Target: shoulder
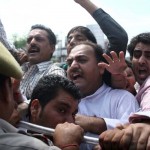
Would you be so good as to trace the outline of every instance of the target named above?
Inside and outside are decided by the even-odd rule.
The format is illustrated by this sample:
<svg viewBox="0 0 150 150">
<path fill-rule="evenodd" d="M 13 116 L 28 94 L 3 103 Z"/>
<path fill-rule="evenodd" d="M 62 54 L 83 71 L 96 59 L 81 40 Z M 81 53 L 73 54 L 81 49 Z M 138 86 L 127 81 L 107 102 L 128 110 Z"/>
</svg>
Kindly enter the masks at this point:
<svg viewBox="0 0 150 150">
<path fill-rule="evenodd" d="M 0 140 L 1 138 L 0 145 L 0 149 L 18 150 L 60 150 L 56 147 L 51 146 L 53 147 L 52 148 L 47 145 L 41 141 L 35 138 L 25 135 L 24 135 L 17 133 L 2 133 L 4 134 L 0 134 Z"/>
</svg>

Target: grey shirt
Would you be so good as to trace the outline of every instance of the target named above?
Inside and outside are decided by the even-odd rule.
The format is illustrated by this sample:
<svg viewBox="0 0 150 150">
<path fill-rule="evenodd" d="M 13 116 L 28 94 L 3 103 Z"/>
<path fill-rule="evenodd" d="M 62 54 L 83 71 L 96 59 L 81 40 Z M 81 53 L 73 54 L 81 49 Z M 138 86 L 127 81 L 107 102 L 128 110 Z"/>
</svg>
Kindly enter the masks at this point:
<svg viewBox="0 0 150 150">
<path fill-rule="evenodd" d="M 61 150 L 58 147 L 54 146 L 49 146 L 47 145 L 43 142 L 38 139 L 35 138 L 30 136 L 18 133 L 18 132 L 17 128 L 14 127 L 10 124 L 4 120 L 0 119 L 0 150 L 31 150 Z"/>
</svg>

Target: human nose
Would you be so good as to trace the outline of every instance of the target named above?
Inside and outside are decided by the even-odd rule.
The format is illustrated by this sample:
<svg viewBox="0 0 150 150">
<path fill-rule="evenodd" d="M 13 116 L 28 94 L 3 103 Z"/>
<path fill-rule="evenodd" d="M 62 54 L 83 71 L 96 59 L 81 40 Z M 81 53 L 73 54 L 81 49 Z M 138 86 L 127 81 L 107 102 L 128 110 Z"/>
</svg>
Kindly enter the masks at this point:
<svg viewBox="0 0 150 150">
<path fill-rule="evenodd" d="M 139 57 L 139 63 L 142 64 L 140 65 L 145 64 L 145 59 L 144 55 L 141 55 L 140 59 Z"/>
<path fill-rule="evenodd" d="M 75 120 L 74 119 L 72 115 L 69 115 L 66 119 L 67 122 L 70 123 L 74 123 Z"/>
<path fill-rule="evenodd" d="M 32 38 L 30 42 L 31 46 L 32 45 L 36 43 L 36 39 L 34 38 Z"/>
<path fill-rule="evenodd" d="M 79 67 L 79 63 L 75 60 L 73 60 L 70 67 L 72 68 L 76 68 Z"/>
<path fill-rule="evenodd" d="M 70 41 L 70 45 L 72 46 L 76 45 L 76 39 L 73 37 Z"/>
</svg>

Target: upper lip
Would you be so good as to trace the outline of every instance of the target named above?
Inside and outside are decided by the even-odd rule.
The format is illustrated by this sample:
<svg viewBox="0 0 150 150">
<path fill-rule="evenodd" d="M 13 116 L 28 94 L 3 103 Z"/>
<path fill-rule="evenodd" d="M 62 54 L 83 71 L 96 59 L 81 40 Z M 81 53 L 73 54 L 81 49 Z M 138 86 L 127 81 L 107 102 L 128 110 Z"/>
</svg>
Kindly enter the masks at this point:
<svg viewBox="0 0 150 150">
<path fill-rule="evenodd" d="M 71 79 L 74 80 L 75 80 L 79 77 L 81 77 L 81 71 L 75 71 L 77 72 L 72 72 L 71 75 Z"/>
<path fill-rule="evenodd" d="M 36 46 L 32 46 L 28 49 L 28 53 L 30 53 L 39 52 L 40 51 L 38 47 Z"/>
</svg>

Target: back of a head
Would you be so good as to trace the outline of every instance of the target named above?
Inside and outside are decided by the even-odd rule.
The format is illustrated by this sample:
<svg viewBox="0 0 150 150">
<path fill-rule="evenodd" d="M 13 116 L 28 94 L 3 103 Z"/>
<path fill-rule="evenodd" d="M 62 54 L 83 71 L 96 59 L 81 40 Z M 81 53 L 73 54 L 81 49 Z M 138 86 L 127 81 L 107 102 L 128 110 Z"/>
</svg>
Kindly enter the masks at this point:
<svg viewBox="0 0 150 150">
<path fill-rule="evenodd" d="M 146 33 L 142 33 L 132 38 L 127 48 L 128 51 L 130 55 L 131 59 L 132 59 L 135 46 L 138 44 L 136 43 L 141 43 L 139 42 L 146 44 L 150 44 L 150 32 L 144 32 Z"/>
<path fill-rule="evenodd" d="M 40 24 L 35 24 L 37 25 L 33 25 L 30 30 L 31 31 L 35 29 L 39 29 L 44 30 L 48 33 L 48 38 L 50 43 L 54 45 L 56 45 L 56 37 L 53 31 L 49 28 L 45 26 Z"/>
<path fill-rule="evenodd" d="M 68 38 L 71 33 L 75 32 L 79 32 L 86 36 L 88 40 L 94 43 L 97 43 L 96 39 L 94 35 L 89 28 L 82 26 L 77 26 L 73 28 L 68 32 L 67 37 Z"/>
</svg>

